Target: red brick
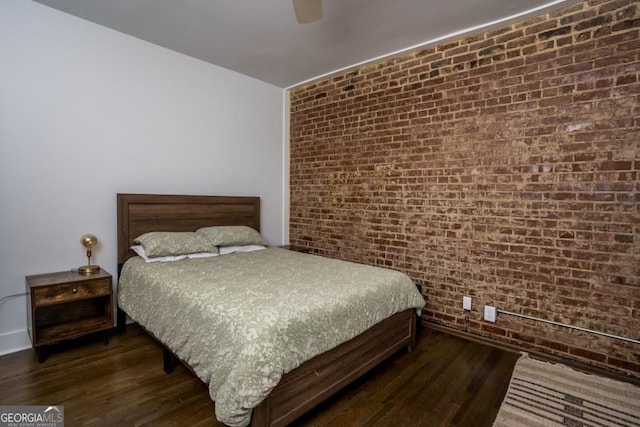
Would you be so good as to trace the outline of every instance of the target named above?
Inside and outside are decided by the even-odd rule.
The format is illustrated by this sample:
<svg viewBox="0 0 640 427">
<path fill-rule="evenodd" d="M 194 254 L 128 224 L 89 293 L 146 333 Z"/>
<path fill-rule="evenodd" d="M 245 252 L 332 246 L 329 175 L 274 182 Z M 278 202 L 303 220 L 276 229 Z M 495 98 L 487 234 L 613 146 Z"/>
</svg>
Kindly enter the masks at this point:
<svg viewBox="0 0 640 427">
<path fill-rule="evenodd" d="M 429 302 L 422 319 L 456 327 L 464 324 L 459 302 L 462 295 L 474 295 L 477 308 L 488 302 L 504 310 L 581 325 L 623 336 L 633 336 L 640 327 L 640 245 L 637 206 L 640 201 L 640 164 L 637 153 L 640 130 L 640 64 L 640 38 L 637 21 L 638 6 L 628 0 L 606 0 L 578 3 L 539 17 L 362 67 L 290 91 L 290 243 L 306 246 L 312 253 L 401 270 L 420 283 Z M 472 310 L 469 332 L 637 375 L 640 370 L 640 359 L 624 343 L 604 337 L 572 333 L 560 327 L 500 316 L 496 325 L 483 322 L 480 308 Z"/>
</svg>

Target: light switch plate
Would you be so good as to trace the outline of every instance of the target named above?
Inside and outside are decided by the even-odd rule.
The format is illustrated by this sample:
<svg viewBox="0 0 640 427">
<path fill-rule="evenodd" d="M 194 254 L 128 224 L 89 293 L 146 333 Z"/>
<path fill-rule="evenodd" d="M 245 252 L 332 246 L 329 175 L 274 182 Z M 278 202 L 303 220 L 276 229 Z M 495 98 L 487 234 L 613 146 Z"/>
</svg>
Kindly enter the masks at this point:
<svg viewBox="0 0 640 427">
<path fill-rule="evenodd" d="M 463 296 L 463 309 L 466 310 L 471 310 L 472 302 L 472 300 L 470 296 Z"/>
</svg>

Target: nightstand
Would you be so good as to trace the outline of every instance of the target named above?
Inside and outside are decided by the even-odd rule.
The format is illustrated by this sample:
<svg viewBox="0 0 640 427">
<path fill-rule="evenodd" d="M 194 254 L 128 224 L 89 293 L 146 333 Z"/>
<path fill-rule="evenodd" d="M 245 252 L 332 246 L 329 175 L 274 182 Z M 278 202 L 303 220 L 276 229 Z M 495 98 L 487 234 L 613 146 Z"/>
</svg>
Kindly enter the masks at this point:
<svg viewBox="0 0 640 427">
<path fill-rule="evenodd" d="M 83 275 L 75 271 L 69 271 L 27 276 L 26 283 L 28 310 L 28 330 L 33 346 L 38 353 L 40 364 L 45 360 L 45 349 L 47 345 L 97 332 L 103 332 L 104 345 L 108 344 L 108 336 L 106 331 L 113 327 L 112 293 L 112 277 L 106 270 L 100 270 L 97 274 Z"/>
</svg>

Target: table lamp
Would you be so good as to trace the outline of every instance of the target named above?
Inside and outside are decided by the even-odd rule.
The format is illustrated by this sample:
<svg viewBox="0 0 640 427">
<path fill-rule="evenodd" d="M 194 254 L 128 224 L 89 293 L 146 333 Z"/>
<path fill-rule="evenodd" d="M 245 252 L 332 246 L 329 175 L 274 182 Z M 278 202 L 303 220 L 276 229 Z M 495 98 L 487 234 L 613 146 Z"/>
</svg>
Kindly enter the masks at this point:
<svg viewBox="0 0 640 427">
<path fill-rule="evenodd" d="M 87 250 L 86 254 L 88 259 L 88 263 L 86 266 L 82 266 L 78 268 L 78 273 L 87 275 L 94 274 L 100 271 L 100 267 L 96 265 L 91 265 L 92 248 L 93 248 L 97 245 L 98 241 L 97 237 L 92 234 L 86 234 L 81 237 L 81 243 Z"/>
</svg>

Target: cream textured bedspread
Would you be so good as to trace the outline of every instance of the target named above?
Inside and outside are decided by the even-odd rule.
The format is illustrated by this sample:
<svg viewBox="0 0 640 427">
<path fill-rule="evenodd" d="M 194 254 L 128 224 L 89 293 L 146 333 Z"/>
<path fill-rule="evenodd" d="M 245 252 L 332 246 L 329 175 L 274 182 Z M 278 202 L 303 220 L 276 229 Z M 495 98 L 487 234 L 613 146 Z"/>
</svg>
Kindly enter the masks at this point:
<svg viewBox="0 0 640 427">
<path fill-rule="evenodd" d="M 218 420 L 230 426 L 244 426 L 249 424 L 252 409 L 262 401 L 283 375 L 307 360 L 352 338 L 391 315 L 409 308 L 422 309 L 424 300 L 408 276 L 392 270 L 352 263 L 275 248 L 269 248 L 261 251 L 163 263 L 146 263 L 139 257 L 132 258 L 125 263 L 119 280 L 118 304 L 129 316 L 147 329 L 190 366 L 201 380 L 208 384 Z"/>
</svg>

